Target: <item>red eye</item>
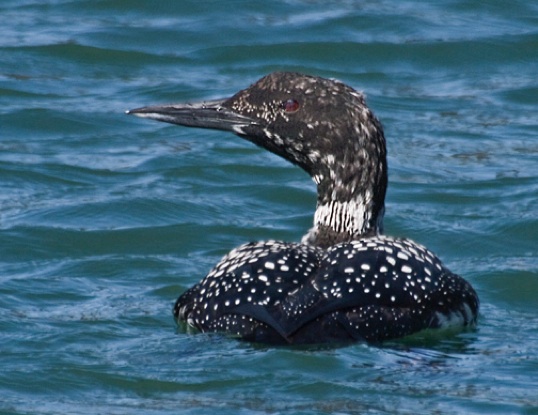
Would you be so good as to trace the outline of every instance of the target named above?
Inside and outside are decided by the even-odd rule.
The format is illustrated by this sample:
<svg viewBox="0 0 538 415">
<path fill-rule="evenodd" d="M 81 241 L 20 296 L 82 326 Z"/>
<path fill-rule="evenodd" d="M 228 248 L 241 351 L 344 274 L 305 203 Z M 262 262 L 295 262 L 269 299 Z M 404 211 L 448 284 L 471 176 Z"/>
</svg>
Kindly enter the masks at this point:
<svg viewBox="0 0 538 415">
<path fill-rule="evenodd" d="M 294 99 L 289 99 L 287 100 L 282 102 L 282 108 L 288 113 L 293 113 L 297 111 L 299 109 L 300 105 L 298 101 Z"/>
</svg>

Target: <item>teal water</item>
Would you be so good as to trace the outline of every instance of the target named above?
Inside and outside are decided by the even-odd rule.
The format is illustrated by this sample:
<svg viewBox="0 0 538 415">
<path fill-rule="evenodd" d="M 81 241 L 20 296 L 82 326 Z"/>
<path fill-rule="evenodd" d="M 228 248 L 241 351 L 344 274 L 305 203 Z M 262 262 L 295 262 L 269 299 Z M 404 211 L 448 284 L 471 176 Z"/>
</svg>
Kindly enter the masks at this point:
<svg viewBox="0 0 538 415">
<path fill-rule="evenodd" d="M 538 414 L 538 5 L 529 1 L 387 1 L 374 2 L 352 1 L 184 1 L 178 2 L 59 0 L 3 0 L 0 9 L 0 412 L 22 414 L 210 414 L 503 414 Z M 302 171 L 230 134 L 170 126 L 124 116 L 124 110 L 148 104 L 216 98 L 233 93 L 273 70 L 295 70 L 342 80 L 367 94 L 369 104 L 386 127 L 390 167 L 385 228 L 388 234 L 409 237 L 433 249 L 452 270 L 465 276 L 478 291 L 482 304 L 478 329 L 432 337 L 419 336 L 375 347 L 363 344 L 337 348 L 277 348 L 243 343 L 222 337 L 188 333 L 176 328 L 170 311 L 178 294 L 199 280 L 222 255 L 243 242 L 273 238 L 296 242 L 310 226 L 315 202 L 315 186 Z"/>
</svg>

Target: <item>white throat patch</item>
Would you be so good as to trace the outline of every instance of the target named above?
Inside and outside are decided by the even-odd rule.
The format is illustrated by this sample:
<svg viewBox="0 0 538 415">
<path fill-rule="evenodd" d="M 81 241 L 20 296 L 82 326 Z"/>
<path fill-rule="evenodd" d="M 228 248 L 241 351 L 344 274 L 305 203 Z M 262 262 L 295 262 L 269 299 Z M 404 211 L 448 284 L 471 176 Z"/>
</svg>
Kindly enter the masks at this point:
<svg viewBox="0 0 538 415">
<path fill-rule="evenodd" d="M 331 201 L 327 204 L 317 206 L 314 217 L 314 227 L 325 226 L 331 228 L 338 233 L 358 234 L 362 234 L 366 232 L 372 214 L 371 209 L 371 198 L 366 199 L 354 200 L 343 202 Z"/>
</svg>

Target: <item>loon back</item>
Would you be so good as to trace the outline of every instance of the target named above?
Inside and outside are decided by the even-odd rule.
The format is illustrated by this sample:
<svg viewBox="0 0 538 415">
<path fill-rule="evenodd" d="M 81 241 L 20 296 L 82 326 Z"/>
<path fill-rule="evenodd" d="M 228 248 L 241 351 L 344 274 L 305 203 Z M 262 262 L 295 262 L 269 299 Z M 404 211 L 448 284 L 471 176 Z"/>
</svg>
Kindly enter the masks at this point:
<svg viewBox="0 0 538 415">
<path fill-rule="evenodd" d="M 181 125 L 230 131 L 282 157 L 304 169 L 316 183 L 318 195 L 313 227 L 303 238 L 302 243 L 288 243 L 272 241 L 247 244 L 233 250 L 200 282 L 180 296 L 174 308 L 175 318 L 205 332 L 224 332 L 247 340 L 270 343 L 316 343 L 360 340 L 377 341 L 405 336 L 424 329 L 475 324 L 479 305 L 478 297 L 469 283 L 451 272 L 427 249 L 409 240 L 381 236 L 387 180 L 386 146 L 381 124 L 366 105 L 363 95 L 338 81 L 294 73 L 283 72 L 270 74 L 230 98 L 191 104 L 176 104 L 145 107 L 127 112 L 138 116 Z"/>
</svg>

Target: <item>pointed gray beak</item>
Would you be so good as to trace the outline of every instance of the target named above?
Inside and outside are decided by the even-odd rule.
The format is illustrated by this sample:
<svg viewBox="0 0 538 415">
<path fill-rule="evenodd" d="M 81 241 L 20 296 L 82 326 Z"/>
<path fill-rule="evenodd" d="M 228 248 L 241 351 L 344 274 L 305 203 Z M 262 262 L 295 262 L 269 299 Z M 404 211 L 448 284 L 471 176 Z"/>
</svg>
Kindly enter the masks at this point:
<svg viewBox="0 0 538 415">
<path fill-rule="evenodd" d="M 160 105 L 144 107 L 126 111 L 126 114 L 131 114 L 143 118 L 147 118 L 163 122 L 171 123 L 184 126 L 215 129 L 233 132 L 237 134 L 243 134 L 244 128 L 249 126 L 258 125 L 257 121 L 251 118 L 235 112 L 223 105 L 228 99 L 217 100 L 194 103 Z"/>
</svg>

